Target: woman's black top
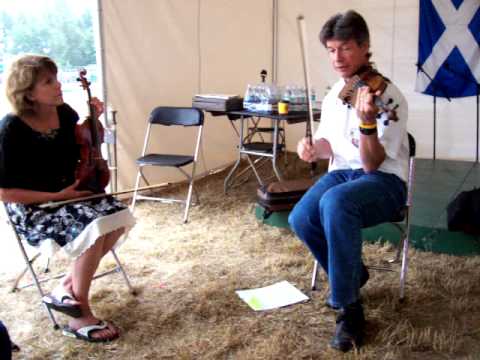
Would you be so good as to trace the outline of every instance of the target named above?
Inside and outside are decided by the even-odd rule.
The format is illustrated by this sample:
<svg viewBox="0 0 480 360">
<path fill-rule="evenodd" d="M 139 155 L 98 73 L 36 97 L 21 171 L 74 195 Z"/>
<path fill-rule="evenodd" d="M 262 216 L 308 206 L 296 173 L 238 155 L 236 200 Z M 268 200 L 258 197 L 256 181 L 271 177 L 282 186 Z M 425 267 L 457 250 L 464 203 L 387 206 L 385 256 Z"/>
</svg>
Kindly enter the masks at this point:
<svg viewBox="0 0 480 360">
<path fill-rule="evenodd" d="M 75 171 L 79 157 L 79 149 L 75 139 L 75 126 L 79 118 L 77 113 L 66 103 L 56 108 L 59 116 L 60 127 L 47 134 L 41 133 L 34 130 L 21 120 L 18 116 L 11 114 L 6 115 L 0 122 L 0 188 L 17 188 L 49 192 L 57 192 L 72 184 L 75 180 Z"/>
</svg>

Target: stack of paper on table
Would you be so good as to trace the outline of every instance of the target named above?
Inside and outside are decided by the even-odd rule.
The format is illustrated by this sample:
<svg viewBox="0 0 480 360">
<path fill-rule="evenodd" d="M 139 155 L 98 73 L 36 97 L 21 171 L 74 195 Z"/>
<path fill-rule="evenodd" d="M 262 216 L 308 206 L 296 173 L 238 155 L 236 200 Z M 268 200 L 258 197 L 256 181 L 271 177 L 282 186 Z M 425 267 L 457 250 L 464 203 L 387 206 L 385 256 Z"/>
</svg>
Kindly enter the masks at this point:
<svg viewBox="0 0 480 360">
<path fill-rule="evenodd" d="M 216 111 L 223 112 L 233 110 L 243 110 L 243 98 L 237 95 L 223 94 L 198 94 L 193 97 L 192 102 L 193 107 L 208 111 Z"/>
<path fill-rule="evenodd" d="M 193 98 L 202 99 L 200 98 L 209 99 L 222 99 L 224 100 L 232 98 L 239 97 L 238 95 L 226 94 L 198 94 Z"/>
</svg>

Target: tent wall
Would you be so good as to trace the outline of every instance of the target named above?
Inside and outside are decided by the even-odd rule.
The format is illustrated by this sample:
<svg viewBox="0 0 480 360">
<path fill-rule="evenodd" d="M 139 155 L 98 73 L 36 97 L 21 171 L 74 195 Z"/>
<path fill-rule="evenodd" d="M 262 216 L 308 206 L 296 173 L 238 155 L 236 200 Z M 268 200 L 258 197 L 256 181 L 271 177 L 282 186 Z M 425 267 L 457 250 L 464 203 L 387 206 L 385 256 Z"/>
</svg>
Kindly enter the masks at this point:
<svg viewBox="0 0 480 360">
<path fill-rule="evenodd" d="M 290 1 L 286 0 L 101 0 L 103 29 L 105 73 L 109 104 L 118 111 L 118 133 L 120 182 L 122 187 L 132 186 L 135 176 L 135 159 L 141 152 L 148 115 L 152 108 L 159 105 L 190 106 L 192 94 L 201 93 L 223 93 L 243 95 L 247 84 L 258 82 L 260 69 L 272 70 L 273 42 L 273 16 L 276 2 L 278 16 L 276 72 L 278 85 L 303 84 L 296 16 L 301 13 L 305 15 L 308 35 L 308 48 L 312 83 L 321 98 L 337 78 L 329 63 L 326 51 L 318 41 L 319 28 L 330 15 L 352 8 L 360 12 L 366 19 L 371 32 L 372 59 L 382 73 L 397 83 L 409 101 L 409 130 L 416 136 L 419 157 L 432 158 L 433 110 L 431 97 L 414 92 L 418 41 L 418 0 L 327 0 L 323 1 L 307 0 Z M 471 97 L 448 102 L 442 98 L 437 100 L 437 158 L 475 160 L 475 100 Z M 206 116 L 206 124 L 199 172 L 225 165 L 235 160 L 237 138 L 226 118 Z M 194 135 L 171 129 L 168 136 L 152 142 L 151 150 L 184 152 L 192 145 Z M 297 142 L 304 132 L 303 125 L 287 126 L 287 146 L 294 151 Z M 154 177 L 155 181 L 162 182 L 180 179 L 175 172 Z"/>
<path fill-rule="evenodd" d="M 243 93 L 246 79 L 257 80 L 260 69 L 271 67 L 272 37 L 271 25 L 272 17 L 271 2 L 253 0 L 231 1 L 213 0 L 203 1 L 181 0 L 102 0 L 102 7 L 106 81 L 109 105 L 117 110 L 118 132 L 119 178 L 122 187 L 128 187 L 133 184 L 136 172 L 135 159 L 140 155 L 149 112 L 156 106 L 191 106 L 192 96 L 197 93 Z M 237 138 L 225 117 L 213 118 L 207 114 L 205 121 L 205 127 L 199 172 L 225 165 L 235 159 Z M 170 134 L 152 140 L 151 151 L 186 153 L 193 147 L 194 133 L 184 129 L 169 129 Z M 157 176 L 158 170 L 149 173 L 154 183 L 181 179 L 175 171 Z"/>
</svg>

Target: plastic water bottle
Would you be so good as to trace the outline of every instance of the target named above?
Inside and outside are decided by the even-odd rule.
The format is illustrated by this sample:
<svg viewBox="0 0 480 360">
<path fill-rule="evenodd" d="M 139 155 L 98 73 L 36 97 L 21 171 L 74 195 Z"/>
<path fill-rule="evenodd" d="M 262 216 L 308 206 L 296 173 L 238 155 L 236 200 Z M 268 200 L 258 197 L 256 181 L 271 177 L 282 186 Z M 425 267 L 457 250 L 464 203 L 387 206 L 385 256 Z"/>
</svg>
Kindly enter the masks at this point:
<svg viewBox="0 0 480 360">
<path fill-rule="evenodd" d="M 299 109 L 300 98 L 299 97 L 299 89 L 296 87 L 298 86 L 292 86 L 291 91 L 290 102 L 291 106 L 290 104 L 291 111 L 298 111 Z"/>
<path fill-rule="evenodd" d="M 287 102 L 290 103 L 292 99 L 292 91 L 290 86 L 288 85 L 287 85 L 284 90 L 282 96 L 282 100 Z"/>
<path fill-rule="evenodd" d="M 268 112 L 270 94 L 270 90 L 267 85 L 263 84 L 262 83 L 260 90 L 259 98 L 260 102 L 259 106 L 257 110 L 266 112 L 267 110 Z"/>
<path fill-rule="evenodd" d="M 244 96 L 243 105 L 244 109 L 247 110 L 252 110 L 253 98 L 253 89 L 251 85 L 249 84 L 248 83 L 247 88 Z"/>
</svg>

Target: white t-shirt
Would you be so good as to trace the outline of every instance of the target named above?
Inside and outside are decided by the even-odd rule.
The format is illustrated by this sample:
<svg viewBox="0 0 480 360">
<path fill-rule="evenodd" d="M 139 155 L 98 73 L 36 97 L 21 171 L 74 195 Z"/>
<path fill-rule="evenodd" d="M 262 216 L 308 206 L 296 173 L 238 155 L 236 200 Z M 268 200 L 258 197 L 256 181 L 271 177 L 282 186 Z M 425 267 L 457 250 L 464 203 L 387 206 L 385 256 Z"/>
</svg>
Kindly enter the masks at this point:
<svg viewBox="0 0 480 360">
<path fill-rule="evenodd" d="M 345 104 L 337 97 L 345 84 L 345 79 L 340 79 L 333 87 L 325 97 L 322 103 L 322 109 L 320 125 L 314 135 L 314 139 L 325 138 L 330 144 L 334 155 L 329 167 L 329 171 L 340 169 L 359 169 L 363 167 L 360 156 L 359 145 L 360 134 L 359 129 L 360 121 L 354 108 Z M 394 99 L 388 106 L 392 107 L 398 104 L 396 110 L 399 121 L 390 121 L 388 127 L 384 123 L 388 116 L 383 112 L 377 122 L 377 135 L 386 152 L 386 157 L 378 170 L 396 175 L 407 182 L 408 170 L 408 160 L 409 154 L 407 128 L 408 106 L 404 97 L 395 85 L 389 83 L 381 98 L 385 104 L 390 99 Z"/>
</svg>

